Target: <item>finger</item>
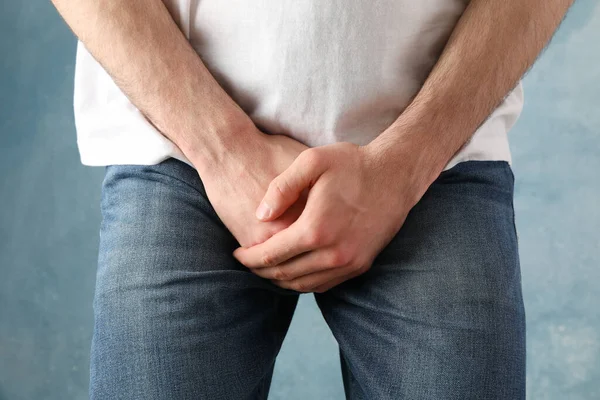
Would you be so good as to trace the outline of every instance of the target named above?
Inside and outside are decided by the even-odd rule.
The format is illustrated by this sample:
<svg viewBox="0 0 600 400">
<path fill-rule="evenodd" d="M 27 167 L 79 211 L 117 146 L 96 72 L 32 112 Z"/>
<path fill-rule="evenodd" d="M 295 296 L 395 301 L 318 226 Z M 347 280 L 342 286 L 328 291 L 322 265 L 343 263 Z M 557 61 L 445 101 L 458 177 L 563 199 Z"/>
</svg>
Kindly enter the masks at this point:
<svg viewBox="0 0 600 400">
<path fill-rule="evenodd" d="M 236 249 L 233 253 L 234 257 L 241 263 L 250 268 L 256 268 L 273 267 L 286 261 L 295 256 L 314 249 L 314 245 L 303 239 L 302 233 L 306 229 L 304 224 L 298 219 L 287 228 L 278 232 L 262 243 L 247 248 L 241 247 Z"/>
<path fill-rule="evenodd" d="M 346 267 L 342 268 L 338 268 L 322 271 L 307 275 L 291 280 L 285 281 L 271 280 L 271 282 L 280 287 L 293 290 L 300 292 L 309 292 L 314 291 L 314 289 L 335 279 L 339 279 L 346 276 L 349 276 L 356 271 L 354 267 Z"/>
<path fill-rule="evenodd" d="M 272 180 L 263 198 L 256 211 L 256 216 L 259 220 L 266 221 L 275 219 L 285 212 L 285 210 L 297 201 L 303 190 L 310 187 L 326 169 L 326 164 L 314 149 L 307 149 L 299 155 L 289 167 L 283 172 Z"/>
<path fill-rule="evenodd" d="M 325 270 L 344 267 L 343 260 L 340 259 L 338 253 L 333 250 L 327 249 L 320 249 L 307 252 L 278 265 L 271 267 L 258 268 L 252 269 L 252 272 L 261 277 L 266 279 L 283 280 L 290 280 L 298 278 L 302 276 Z"/>
<path fill-rule="evenodd" d="M 344 282 L 359 276 L 365 272 L 363 269 L 360 269 L 348 275 L 335 278 L 321 285 L 314 288 L 313 291 L 319 293 L 323 293 L 343 283 Z"/>
</svg>

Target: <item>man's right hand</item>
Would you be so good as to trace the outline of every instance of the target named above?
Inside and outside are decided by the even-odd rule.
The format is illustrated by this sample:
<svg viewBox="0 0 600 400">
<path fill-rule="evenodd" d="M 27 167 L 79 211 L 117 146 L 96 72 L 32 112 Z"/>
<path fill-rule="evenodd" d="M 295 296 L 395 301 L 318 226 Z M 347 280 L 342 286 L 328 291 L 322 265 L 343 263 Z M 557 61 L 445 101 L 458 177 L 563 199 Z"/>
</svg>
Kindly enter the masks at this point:
<svg viewBox="0 0 600 400">
<path fill-rule="evenodd" d="M 203 167 L 198 169 L 209 200 L 222 221 L 242 246 L 246 247 L 263 242 L 276 233 L 288 227 L 301 215 L 306 199 L 306 193 L 285 213 L 275 221 L 262 222 L 257 219 L 255 212 L 258 205 L 273 178 L 282 173 L 307 146 L 287 136 L 263 134 L 252 124 L 250 131 L 238 136 L 244 140 L 234 141 L 221 162 L 206 168 L 204 161 L 199 159 L 197 163 L 191 158 L 192 164 Z"/>
<path fill-rule="evenodd" d="M 217 213 L 243 247 L 260 243 L 292 223 L 300 214 L 302 205 L 295 206 L 286 215 L 271 222 L 259 222 L 254 213 L 271 180 L 286 169 L 305 146 L 290 138 L 279 135 L 271 136 L 260 132 L 241 108 L 217 82 L 175 22 L 162 0 L 148 0 L 141 2 L 125 0 L 52 0 L 59 12 L 86 48 L 109 74 L 127 97 L 159 131 L 176 145 L 198 170 L 205 185 L 207 194 Z"/>
</svg>

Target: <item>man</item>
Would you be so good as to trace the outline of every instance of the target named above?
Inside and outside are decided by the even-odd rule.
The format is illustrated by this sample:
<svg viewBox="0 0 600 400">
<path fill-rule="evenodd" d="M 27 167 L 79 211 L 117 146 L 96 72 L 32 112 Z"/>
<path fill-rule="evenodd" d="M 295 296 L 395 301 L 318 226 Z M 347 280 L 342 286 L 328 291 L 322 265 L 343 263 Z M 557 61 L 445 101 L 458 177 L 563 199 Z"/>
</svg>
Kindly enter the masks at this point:
<svg viewBox="0 0 600 400">
<path fill-rule="evenodd" d="M 100 250 L 95 299 L 95 328 L 92 346 L 90 398 L 98 399 L 266 399 L 274 363 L 301 292 L 312 292 L 338 343 L 346 394 L 351 399 L 522 399 L 525 391 L 525 327 L 513 206 L 513 181 L 507 135 L 522 109 L 523 99 L 520 79 L 547 43 L 573 0 L 427 0 L 340 1 L 148 0 L 52 0 L 79 39 L 74 102 L 79 147 L 83 164 L 108 166 L 103 186 Z"/>
</svg>

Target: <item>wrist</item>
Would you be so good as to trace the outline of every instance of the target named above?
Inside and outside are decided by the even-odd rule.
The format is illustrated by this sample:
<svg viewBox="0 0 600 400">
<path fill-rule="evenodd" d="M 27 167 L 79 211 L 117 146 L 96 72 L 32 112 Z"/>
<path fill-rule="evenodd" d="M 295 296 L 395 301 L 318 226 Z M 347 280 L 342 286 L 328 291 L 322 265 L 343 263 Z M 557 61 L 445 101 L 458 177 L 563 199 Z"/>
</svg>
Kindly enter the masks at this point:
<svg viewBox="0 0 600 400">
<path fill-rule="evenodd" d="M 367 151 L 375 161 L 393 176 L 402 180 L 402 192 L 410 191 L 414 197 L 414 202 L 418 201 L 443 170 L 452 156 L 444 146 L 442 142 L 430 132 L 421 132 L 414 129 L 396 128 L 390 127 L 369 144 L 365 146 Z"/>
<path fill-rule="evenodd" d="M 204 122 L 193 124 L 197 128 L 186 136 L 190 139 L 185 141 L 184 147 L 180 146 L 181 150 L 199 172 L 206 174 L 222 168 L 227 162 L 241 153 L 250 141 L 255 140 L 257 136 L 261 133 L 254 125 L 250 118 L 246 116 L 223 119 L 223 122 L 213 123 L 209 125 Z"/>
</svg>

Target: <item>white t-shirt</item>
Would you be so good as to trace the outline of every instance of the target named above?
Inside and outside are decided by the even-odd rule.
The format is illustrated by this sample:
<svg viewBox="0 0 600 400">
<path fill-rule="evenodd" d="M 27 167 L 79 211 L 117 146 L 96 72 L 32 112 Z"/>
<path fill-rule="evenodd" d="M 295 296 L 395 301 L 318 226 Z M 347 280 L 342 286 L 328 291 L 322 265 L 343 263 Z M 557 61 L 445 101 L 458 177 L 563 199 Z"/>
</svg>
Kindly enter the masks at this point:
<svg viewBox="0 0 600 400">
<path fill-rule="evenodd" d="M 167 0 L 172 16 L 218 82 L 264 132 L 288 135 L 312 147 L 342 141 L 366 145 L 394 122 L 420 88 L 439 56 L 469 0 L 202 0 Z M 172 157 L 188 162 L 178 148 L 155 129 L 126 97 L 80 42 L 76 64 L 74 106 L 78 143 L 82 163 L 88 165 L 133 164 L 155 164 Z M 467 160 L 500 160 L 511 161 L 507 135 L 523 108 L 523 91 L 520 83 L 445 168 Z"/>
</svg>

